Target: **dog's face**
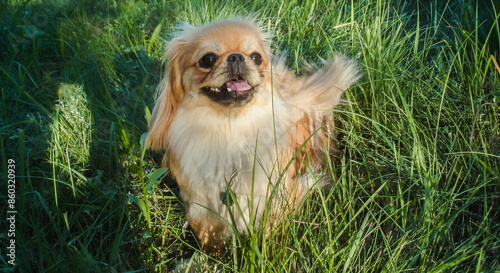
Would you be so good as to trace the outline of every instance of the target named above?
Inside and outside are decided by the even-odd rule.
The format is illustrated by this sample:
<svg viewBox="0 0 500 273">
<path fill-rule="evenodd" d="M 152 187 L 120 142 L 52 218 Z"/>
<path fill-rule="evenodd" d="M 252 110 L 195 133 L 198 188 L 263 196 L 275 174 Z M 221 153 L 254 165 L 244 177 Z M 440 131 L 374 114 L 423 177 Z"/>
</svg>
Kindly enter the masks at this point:
<svg viewBox="0 0 500 273">
<path fill-rule="evenodd" d="M 255 27 L 246 23 L 230 21 L 219 21 L 204 26 L 187 29 L 177 38 L 171 42 L 170 49 L 175 48 L 176 52 L 171 52 L 171 58 L 178 62 L 176 71 L 171 71 L 170 77 L 180 77 L 184 93 L 201 102 L 206 99 L 223 107 L 234 107 L 243 106 L 252 102 L 254 95 L 264 87 L 269 69 L 269 58 L 264 35 Z M 179 73 L 172 76 L 172 72 Z"/>
<path fill-rule="evenodd" d="M 167 62 L 165 74 L 158 88 L 159 97 L 152 114 L 150 129 L 145 143 L 154 150 L 165 150 L 167 146 L 167 136 L 169 128 L 180 106 L 187 105 L 191 109 L 198 107 L 207 107 L 224 115 L 230 112 L 244 111 L 249 106 L 261 103 L 267 100 L 266 94 L 271 83 L 270 68 L 270 56 L 267 44 L 268 36 L 250 19 L 241 18 L 237 20 L 224 20 L 214 22 L 201 26 L 184 25 L 172 40 L 168 44 L 165 58 Z"/>
</svg>

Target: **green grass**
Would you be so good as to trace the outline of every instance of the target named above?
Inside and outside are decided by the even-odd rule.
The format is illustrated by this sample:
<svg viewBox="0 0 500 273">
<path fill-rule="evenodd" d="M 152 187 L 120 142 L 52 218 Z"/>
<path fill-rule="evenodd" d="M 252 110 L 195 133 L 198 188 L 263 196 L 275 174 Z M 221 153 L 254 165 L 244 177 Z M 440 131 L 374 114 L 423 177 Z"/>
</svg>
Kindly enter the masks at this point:
<svg viewBox="0 0 500 273">
<path fill-rule="evenodd" d="M 284 3 L 277 1 L 232 2 L 188 1 L 18 1 L 10 0 L 0 3 L 0 113 L 2 173 L 0 222 L 1 270 L 21 272 L 115 272 L 166 271 L 182 258 L 195 257 L 201 270 L 225 269 L 232 272 L 500 272 L 500 68 L 494 65 L 499 61 L 500 6 L 494 1 L 438 1 L 342 0 L 332 3 L 309 0 Z M 289 66 L 299 74 L 304 61 L 316 62 L 339 51 L 357 59 L 363 70 L 362 80 L 344 94 L 349 103 L 335 109 L 339 162 L 329 168 L 336 182 L 330 192 L 319 192 L 309 199 L 298 217 L 291 217 L 268 238 L 260 236 L 264 230 L 257 230 L 249 237 L 235 236 L 226 255 L 218 260 L 201 253 L 191 233 L 183 229 L 184 221 L 175 183 L 158 166 L 162 156 L 144 151 L 140 136 L 147 131 L 148 114 L 153 104 L 153 94 L 160 77 L 163 46 L 178 20 L 198 24 L 235 15 L 256 14 L 262 26 L 273 35 L 272 51 L 278 53 L 287 52 Z M 7 161 L 16 160 L 16 268 L 7 264 L 8 229 L 7 214 Z"/>
</svg>

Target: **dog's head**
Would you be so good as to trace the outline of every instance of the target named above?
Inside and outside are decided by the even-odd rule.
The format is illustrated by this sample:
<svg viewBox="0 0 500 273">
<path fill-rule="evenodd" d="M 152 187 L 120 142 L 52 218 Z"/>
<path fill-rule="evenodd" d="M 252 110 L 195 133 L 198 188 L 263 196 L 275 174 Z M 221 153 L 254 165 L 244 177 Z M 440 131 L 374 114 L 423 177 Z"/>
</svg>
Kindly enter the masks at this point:
<svg viewBox="0 0 500 273">
<path fill-rule="evenodd" d="M 154 149 L 159 150 L 163 149 L 166 142 L 166 134 L 180 104 L 186 101 L 193 105 L 213 107 L 215 111 L 238 110 L 254 102 L 256 94 L 265 90 L 265 85 L 269 78 L 270 54 L 266 43 L 267 35 L 259 29 L 251 19 L 237 19 L 217 21 L 201 26 L 183 25 L 175 37 L 169 43 L 165 58 L 167 65 L 164 77 L 158 88 L 159 96 L 153 112 L 147 139 L 147 145 Z"/>
</svg>

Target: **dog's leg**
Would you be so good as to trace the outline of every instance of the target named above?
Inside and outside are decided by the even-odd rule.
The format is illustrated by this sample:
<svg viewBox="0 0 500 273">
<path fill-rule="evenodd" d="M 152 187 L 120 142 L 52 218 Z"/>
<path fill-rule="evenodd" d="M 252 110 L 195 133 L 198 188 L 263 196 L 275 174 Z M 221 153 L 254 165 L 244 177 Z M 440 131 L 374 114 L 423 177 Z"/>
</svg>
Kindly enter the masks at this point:
<svg viewBox="0 0 500 273">
<path fill-rule="evenodd" d="M 201 245 L 204 252 L 213 254 L 217 256 L 221 255 L 224 251 L 226 247 L 225 244 L 225 239 L 230 236 L 231 227 L 219 216 L 217 215 L 208 208 L 204 207 L 199 204 L 189 203 L 191 204 L 186 204 L 186 217 L 190 225 Z"/>
</svg>

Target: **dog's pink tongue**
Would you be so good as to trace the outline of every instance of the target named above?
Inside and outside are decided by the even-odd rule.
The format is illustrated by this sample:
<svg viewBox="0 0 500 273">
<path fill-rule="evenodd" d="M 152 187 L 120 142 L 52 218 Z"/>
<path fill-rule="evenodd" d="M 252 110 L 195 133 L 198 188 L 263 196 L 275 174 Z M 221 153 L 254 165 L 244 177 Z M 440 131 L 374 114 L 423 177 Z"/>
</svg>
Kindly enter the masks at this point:
<svg viewBox="0 0 500 273">
<path fill-rule="evenodd" d="M 238 81 L 231 81 L 227 82 L 227 87 L 234 91 L 246 91 L 251 89 L 252 87 L 244 80 L 240 80 Z"/>
</svg>

